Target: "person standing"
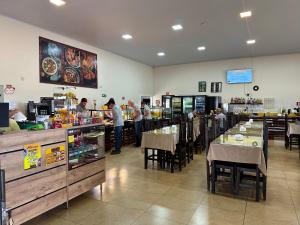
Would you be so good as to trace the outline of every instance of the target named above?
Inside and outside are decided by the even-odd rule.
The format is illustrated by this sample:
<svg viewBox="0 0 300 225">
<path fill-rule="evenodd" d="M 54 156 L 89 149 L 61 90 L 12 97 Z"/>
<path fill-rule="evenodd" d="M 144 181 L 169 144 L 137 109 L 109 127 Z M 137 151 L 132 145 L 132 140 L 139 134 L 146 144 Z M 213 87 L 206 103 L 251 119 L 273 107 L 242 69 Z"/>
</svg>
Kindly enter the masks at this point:
<svg viewBox="0 0 300 225">
<path fill-rule="evenodd" d="M 80 113 L 83 113 L 87 111 L 86 107 L 87 103 L 87 99 L 86 98 L 82 98 L 80 104 L 79 103 L 76 107 L 76 111 Z"/>
<path fill-rule="evenodd" d="M 110 98 L 107 104 L 106 104 L 110 110 L 111 109 L 112 109 L 112 113 L 115 135 L 115 151 L 114 149 L 111 153 L 112 155 L 119 154 L 121 153 L 122 137 L 122 129 L 124 125 L 124 122 L 122 116 L 122 112 L 120 106 L 116 105 L 115 100 L 112 98 Z"/>
<path fill-rule="evenodd" d="M 219 120 L 220 122 L 220 129 L 222 132 L 225 131 L 224 122 L 226 121 L 226 117 L 223 113 L 221 109 L 222 108 L 217 108 L 216 110 L 216 114 L 215 119 Z"/>
<path fill-rule="evenodd" d="M 149 131 L 151 128 L 151 121 L 152 119 L 150 107 L 143 101 L 142 101 L 141 105 L 144 110 L 144 114 L 145 126 L 145 131 Z"/>
<path fill-rule="evenodd" d="M 128 106 L 132 108 L 134 112 L 133 114 L 133 118 L 135 122 L 135 136 L 136 142 L 135 146 L 138 147 L 142 146 L 141 145 L 142 133 L 142 114 L 139 106 L 134 103 L 133 101 L 129 100 L 128 102 Z"/>
</svg>

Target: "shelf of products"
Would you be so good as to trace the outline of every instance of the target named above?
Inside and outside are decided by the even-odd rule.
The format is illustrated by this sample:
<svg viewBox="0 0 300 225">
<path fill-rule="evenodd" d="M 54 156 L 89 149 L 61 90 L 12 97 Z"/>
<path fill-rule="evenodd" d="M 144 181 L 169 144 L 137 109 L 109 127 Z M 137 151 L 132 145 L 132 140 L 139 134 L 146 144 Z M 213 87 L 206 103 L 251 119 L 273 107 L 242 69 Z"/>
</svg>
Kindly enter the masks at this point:
<svg viewBox="0 0 300 225">
<path fill-rule="evenodd" d="M 187 114 L 193 111 L 193 97 L 183 97 L 183 114 Z"/>
<path fill-rule="evenodd" d="M 112 117 L 112 110 L 107 108 L 108 107 L 101 107 L 104 108 L 99 110 L 95 109 L 90 109 L 90 114 L 92 118 L 100 118 L 101 121 L 109 119 Z M 133 120 L 133 110 L 129 107 L 126 105 L 122 105 L 121 107 L 122 113 L 122 117 L 124 121 L 131 120 Z"/>
<path fill-rule="evenodd" d="M 161 119 L 163 114 L 163 108 L 161 107 L 152 107 L 151 109 L 151 113 L 152 119 Z"/>
<path fill-rule="evenodd" d="M 69 157 L 68 166 L 69 170 L 71 170 L 81 166 L 98 160 L 104 157 L 105 149 L 105 129 L 104 125 L 88 125 L 80 127 L 74 127 L 67 130 L 68 150 Z"/>
<path fill-rule="evenodd" d="M 75 88 L 73 87 L 56 87 L 54 90 L 53 98 L 54 98 L 53 102 L 54 114 L 54 128 L 60 128 L 62 124 L 69 124 L 69 123 L 77 125 L 79 120 L 75 121 L 76 113 L 75 114 L 77 103 L 78 105 L 78 101 L 75 94 Z"/>
<path fill-rule="evenodd" d="M 195 108 L 198 113 L 203 113 L 203 114 L 205 113 L 206 105 L 206 100 L 205 98 L 207 97 L 203 96 L 196 96 L 195 99 Z"/>
<path fill-rule="evenodd" d="M 181 113 L 181 101 L 182 101 L 181 97 L 173 97 L 172 100 L 172 108 L 173 118 L 175 115 L 175 117 L 180 115 Z"/>
<path fill-rule="evenodd" d="M 243 98 L 239 98 L 235 97 L 237 98 L 231 98 L 231 100 L 230 104 L 246 104 L 250 105 L 251 104 L 256 105 L 263 104 L 263 100 L 261 99 L 249 98 L 247 99 Z"/>
</svg>

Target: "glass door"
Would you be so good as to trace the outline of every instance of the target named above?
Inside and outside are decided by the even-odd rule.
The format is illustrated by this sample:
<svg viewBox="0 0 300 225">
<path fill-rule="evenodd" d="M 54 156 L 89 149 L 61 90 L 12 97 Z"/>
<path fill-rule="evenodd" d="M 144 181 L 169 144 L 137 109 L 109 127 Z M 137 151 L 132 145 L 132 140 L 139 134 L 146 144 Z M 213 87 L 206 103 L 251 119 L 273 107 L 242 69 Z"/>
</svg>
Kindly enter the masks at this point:
<svg viewBox="0 0 300 225">
<path fill-rule="evenodd" d="M 172 106 L 173 116 L 180 116 L 181 114 L 181 104 L 182 98 L 180 97 L 173 97 L 172 100 Z"/>
<path fill-rule="evenodd" d="M 205 96 L 196 96 L 195 99 L 195 110 L 199 113 L 205 113 Z"/>
<path fill-rule="evenodd" d="M 172 104 L 171 99 L 172 101 L 172 96 L 162 96 L 163 113 L 163 118 L 172 118 Z"/>
<path fill-rule="evenodd" d="M 183 97 L 183 114 L 187 114 L 193 111 L 193 97 Z"/>
</svg>

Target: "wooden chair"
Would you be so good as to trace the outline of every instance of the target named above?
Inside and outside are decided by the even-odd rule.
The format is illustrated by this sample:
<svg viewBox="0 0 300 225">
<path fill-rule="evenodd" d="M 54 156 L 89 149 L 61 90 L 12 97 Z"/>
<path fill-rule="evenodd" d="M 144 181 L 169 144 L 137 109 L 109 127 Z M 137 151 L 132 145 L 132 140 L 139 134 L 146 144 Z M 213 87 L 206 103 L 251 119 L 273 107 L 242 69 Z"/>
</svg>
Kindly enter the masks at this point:
<svg viewBox="0 0 300 225">
<path fill-rule="evenodd" d="M 238 163 L 237 168 L 236 189 L 238 194 L 241 187 L 248 188 L 253 188 L 253 185 L 249 184 L 246 184 L 242 182 L 243 180 L 254 181 L 255 181 L 256 197 L 256 201 L 260 201 L 260 195 L 261 185 L 262 183 L 263 199 L 266 200 L 267 178 L 264 174 L 261 173 L 257 165 L 247 164 L 239 164 Z M 268 164 L 268 127 L 265 119 L 264 124 L 263 141 L 263 151 L 266 163 L 266 167 Z"/>
<path fill-rule="evenodd" d="M 206 124 L 205 122 L 203 127 L 204 127 L 203 131 L 205 151 L 206 168 L 207 182 L 207 190 L 210 191 L 211 183 L 211 169 L 208 159 L 207 161 L 207 157 L 209 149 L 210 142 L 209 141 L 209 135 L 207 123 Z"/>
<path fill-rule="evenodd" d="M 187 162 L 190 163 L 190 160 L 193 160 L 193 150 L 194 146 L 193 137 L 193 120 L 188 120 L 187 125 L 187 139 L 186 152 Z"/>
<path fill-rule="evenodd" d="M 233 191 L 235 190 L 235 164 L 231 162 L 217 161 L 213 161 L 211 164 L 211 174 L 212 192 L 215 193 L 216 181 L 217 183 L 218 177 L 229 177 L 230 179 L 231 186 Z M 220 121 L 217 119 L 213 119 L 212 124 L 212 128 L 213 132 L 212 133 L 212 137 L 208 139 L 210 140 L 213 140 L 220 136 Z"/>
<path fill-rule="evenodd" d="M 180 122 L 179 135 L 179 142 L 176 146 L 175 154 L 173 156 L 171 152 L 167 152 L 166 155 L 166 160 L 169 165 L 170 162 L 171 166 L 171 171 L 173 174 L 175 166 L 177 164 L 180 172 L 183 169 L 181 168 L 186 166 L 186 148 L 187 144 L 186 139 L 186 121 L 182 121 Z"/>
</svg>

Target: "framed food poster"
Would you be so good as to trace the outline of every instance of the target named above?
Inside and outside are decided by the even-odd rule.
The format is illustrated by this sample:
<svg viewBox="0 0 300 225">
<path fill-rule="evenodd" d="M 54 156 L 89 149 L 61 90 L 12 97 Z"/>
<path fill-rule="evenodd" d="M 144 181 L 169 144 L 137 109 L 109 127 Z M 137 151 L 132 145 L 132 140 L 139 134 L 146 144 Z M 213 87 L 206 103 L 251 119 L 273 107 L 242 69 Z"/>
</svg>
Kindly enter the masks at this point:
<svg viewBox="0 0 300 225">
<path fill-rule="evenodd" d="M 40 83 L 49 83 L 61 85 L 76 86 L 92 88 L 97 88 L 98 84 L 97 77 L 97 55 L 93 53 L 44 38 L 39 36 L 39 54 L 40 76 Z"/>
</svg>

